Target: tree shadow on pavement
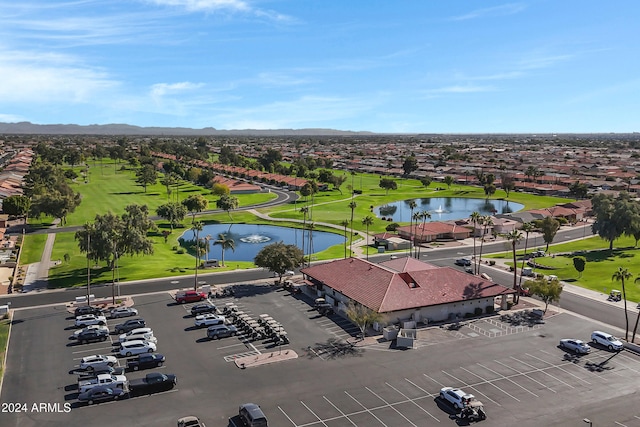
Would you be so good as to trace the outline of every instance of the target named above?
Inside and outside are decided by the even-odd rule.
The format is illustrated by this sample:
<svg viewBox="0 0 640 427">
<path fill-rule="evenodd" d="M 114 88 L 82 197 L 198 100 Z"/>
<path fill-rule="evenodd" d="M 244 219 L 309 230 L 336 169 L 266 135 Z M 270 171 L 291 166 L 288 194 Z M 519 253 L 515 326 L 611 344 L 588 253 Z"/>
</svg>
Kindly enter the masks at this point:
<svg viewBox="0 0 640 427">
<path fill-rule="evenodd" d="M 357 347 L 353 344 L 337 338 L 330 338 L 324 343 L 317 343 L 313 346 L 306 347 L 307 358 L 321 357 L 322 358 L 334 359 L 346 357 L 354 357 L 356 356 L 361 357 L 364 352 L 364 348 Z"/>
</svg>

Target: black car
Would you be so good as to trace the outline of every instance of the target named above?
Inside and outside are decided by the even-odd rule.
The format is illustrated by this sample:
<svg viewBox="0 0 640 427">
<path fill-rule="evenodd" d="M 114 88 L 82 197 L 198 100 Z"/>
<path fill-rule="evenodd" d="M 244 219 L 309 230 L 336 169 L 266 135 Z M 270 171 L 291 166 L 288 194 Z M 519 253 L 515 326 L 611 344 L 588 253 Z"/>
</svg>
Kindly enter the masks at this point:
<svg viewBox="0 0 640 427">
<path fill-rule="evenodd" d="M 173 374 L 164 374 L 157 372 L 147 374 L 144 378 L 129 380 L 129 389 L 132 394 L 150 394 L 156 392 L 165 391 L 173 388 L 177 383 L 177 377 Z"/>
<path fill-rule="evenodd" d="M 115 326 L 115 332 L 119 334 L 125 333 L 130 331 L 134 329 L 146 327 L 146 322 L 140 318 L 135 319 L 130 319 L 123 323 Z"/>
<path fill-rule="evenodd" d="M 155 353 L 144 353 L 146 354 L 141 354 L 134 358 L 127 361 L 127 370 L 132 370 L 134 371 L 162 366 L 165 361 L 165 356 L 161 354 Z"/>
<path fill-rule="evenodd" d="M 75 317 L 88 314 L 103 315 L 103 314 L 102 310 L 96 307 L 92 306 L 80 306 L 75 309 L 74 314 Z"/>
<path fill-rule="evenodd" d="M 90 329 L 88 330 L 84 330 L 77 335 L 77 340 L 79 344 L 85 343 L 103 341 L 107 339 L 109 334 L 107 330 L 99 329 Z"/>
<path fill-rule="evenodd" d="M 217 309 L 215 305 L 208 303 L 200 303 L 202 304 L 197 304 L 191 307 L 191 314 L 194 316 L 201 314 L 208 313 L 216 313 Z"/>
<path fill-rule="evenodd" d="M 86 402 L 90 405 L 94 403 L 108 401 L 116 400 L 120 398 L 125 397 L 125 391 L 120 388 L 112 388 L 104 386 L 98 386 L 78 395 L 78 400 Z"/>
</svg>

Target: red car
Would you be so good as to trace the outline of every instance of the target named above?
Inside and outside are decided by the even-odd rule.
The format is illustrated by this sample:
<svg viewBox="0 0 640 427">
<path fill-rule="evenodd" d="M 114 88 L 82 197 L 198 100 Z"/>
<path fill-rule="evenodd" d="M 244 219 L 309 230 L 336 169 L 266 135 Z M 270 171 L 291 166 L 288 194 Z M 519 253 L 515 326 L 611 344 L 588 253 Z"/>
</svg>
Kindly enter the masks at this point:
<svg viewBox="0 0 640 427">
<path fill-rule="evenodd" d="M 186 303 L 202 301 L 208 298 L 206 294 L 202 292 L 192 291 L 186 291 L 182 292 L 177 292 L 175 299 L 177 303 Z"/>
</svg>

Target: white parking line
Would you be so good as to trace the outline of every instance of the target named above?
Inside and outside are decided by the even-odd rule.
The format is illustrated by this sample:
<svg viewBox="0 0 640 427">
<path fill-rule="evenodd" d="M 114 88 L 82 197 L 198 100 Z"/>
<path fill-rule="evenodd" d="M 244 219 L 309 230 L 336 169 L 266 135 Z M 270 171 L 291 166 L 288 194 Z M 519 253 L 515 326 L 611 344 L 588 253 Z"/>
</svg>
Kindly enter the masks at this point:
<svg viewBox="0 0 640 427">
<path fill-rule="evenodd" d="M 546 371 L 547 369 L 558 368 L 571 375 L 576 376 L 561 368 L 559 365 L 552 364 L 543 360 L 542 361 L 550 365 L 548 368 L 538 368 L 519 359 L 512 357 L 510 357 L 518 362 L 533 368 L 533 372 L 540 372 L 565 385 L 573 389 L 575 387 L 557 377 L 552 375 Z M 573 363 L 567 363 L 568 365 L 573 366 Z M 578 378 L 580 377 L 575 377 Z"/>
<path fill-rule="evenodd" d="M 397 392 L 406 399 L 408 400 L 421 410 L 434 419 L 435 421 L 440 422 L 440 420 L 436 418 L 436 417 L 416 403 L 415 400 L 412 399 L 390 384 L 385 382 L 386 385 L 390 387 L 395 391 Z"/>
<path fill-rule="evenodd" d="M 415 424 L 391 404 L 384 399 L 368 387 L 365 387 L 368 391 L 378 398 L 392 409 L 395 411 L 414 427 L 418 426 Z"/>
<path fill-rule="evenodd" d="M 525 373 L 520 374 L 525 376 L 532 381 L 546 388 L 552 392 L 557 393 L 556 391 L 549 387 L 545 384 L 531 377 Z M 516 372 L 520 373 L 518 370 L 499 361 L 495 360 L 493 361 L 503 366 Z"/>
<path fill-rule="evenodd" d="M 555 365 L 540 358 L 535 356 L 528 353 L 525 353 L 525 355 L 529 356 L 535 359 L 554 367 L 572 376 L 581 381 L 585 382 L 585 383 L 590 385 L 591 383 L 564 369 L 560 366 L 559 365 Z M 529 366 L 532 366 L 522 361 L 521 362 L 521 363 L 525 363 Z"/>
<path fill-rule="evenodd" d="M 288 415 L 279 405 L 278 408 L 282 413 L 289 421 L 293 426 L 297 426 L 297 425 Z M 234 424 L 235 426 L 235 423 Z"/>
<path fill-rule="evenodd" d="M 476 391 L 476 393 L 481 394 L 485 398 L 498 406 L 502 406 L 497 402 L 495 401 L 479 390 L 476 387 L 470 386 L 472 389 Z M 487 382 L 490 381 L 464 368 L 460 368 L 462 369 L 473 375 L 477 377 L 483 381 Z"/>
<path fill-rule="evenodd" d="M 319 416 L 302 401 L 299 402 L 311 413 L 311 414 L 317 418 L 319 422 L 320 422 L 326 427 L 327 425 Z"/>
<path fill-rule="evenodd" d="M 347 415 L 334 404 L 325 396 L 323 396 L 324 399 L 339 412 L 342 416 L 343 417 L 347 419 L 353 426 L 357 427 L 357 424 L 356 424 L 350 419 L 348 415 Z"/>
<path fill-rule="evenodd" d="M 373 413 L 367 408 L 363 405 L 356 399 L 352 396 L 346 391 L 343 392 L 359 405 L 368 413 L 382 424 L 383 426 L 388 427 L 388 426 Z"/>
<path fill-rule="evenodd" d="M 423 373 L 423 377 L 424 376 L 440 386 L 440 387 L 444 387 L 444 384 L 440 383 L 428 375 Z"/>
<path fill-rule="evenodd" d="M 615 424 L 623 427 L 627 427 L 626 425 L 619 422 L 615 421 Z"/>
<path fill-rule="evenodd" d="M 493 383 L 494 380 L 490 381 L 487 384 L 491 385 L 508 396 L 519 402 L 520 402 L 520 400 L 514 396 L 506 392 L 506 391 L 494 384 Z M 495 371 L 493 371 L 490 369 L 478 363 L 478 365 L 486 369 L 495 373 Z"/>
<path fill-rule="evenodd" d="M 435 396 L 437 394 L 432 394 L 425 390 L 421 387 L 416 384 L 410 380 L 406 378 L 403 379 L 408 382 L 415 387 L 427 395 L 427 397 Z"/>
</svg>

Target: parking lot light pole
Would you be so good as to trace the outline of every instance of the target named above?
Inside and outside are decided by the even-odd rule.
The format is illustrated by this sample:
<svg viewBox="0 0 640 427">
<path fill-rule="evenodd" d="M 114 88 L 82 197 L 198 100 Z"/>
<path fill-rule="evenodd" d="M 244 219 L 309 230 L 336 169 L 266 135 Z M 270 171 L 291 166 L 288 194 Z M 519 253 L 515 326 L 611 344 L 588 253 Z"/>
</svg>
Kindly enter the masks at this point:
<svg viewBox="0 0 640 427">
<path fill-rule="evenodd" d="M 585 418 L 584 417 L 583 422 L 589 424 L 590 427 L 592 427 L 592 425 L 593 425 L 591 420 L 587 418 Z"/>
</svg>

